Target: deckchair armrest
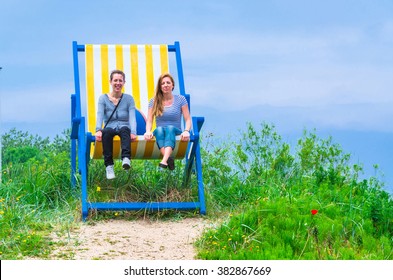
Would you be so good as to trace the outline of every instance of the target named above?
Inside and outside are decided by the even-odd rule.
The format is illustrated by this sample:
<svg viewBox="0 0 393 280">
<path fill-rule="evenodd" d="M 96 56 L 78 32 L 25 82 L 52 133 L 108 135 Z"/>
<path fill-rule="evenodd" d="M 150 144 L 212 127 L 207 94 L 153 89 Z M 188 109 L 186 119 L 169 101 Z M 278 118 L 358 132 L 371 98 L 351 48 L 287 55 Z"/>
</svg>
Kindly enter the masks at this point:
<svg viewBox="0 0 393 280">
<path fill-rule="evenodd" d="M 76 94 L 72 94 L 71 97 L 71 139 L 78 139 L 78 135 L 79 127 L 82 119 L 79 115 L 78 117 L 77 114 Z"/>
<path fill-rule="evenodd" d="M 81 122 L 81 118 L 76 118 L 78 117 L 72 119 L 71 139 L 78 139 L 78 134 L 79 126 Z"/>
<path fill-rule="evenodd" d="M 194 137 L 198 137 L 199 139 L 199 132 L 200 132 L 204 122 L 204 117 L 192 117 L 193 129 L 193 133 Z"/>
<path fill-rule="evenodd" d="M 87 133 L 86 138 L 87 136 L 87 143 L 91 144 L 89 143 L 95 143 L 95 135 L 94 135 L 91 133 Z"/>
</svg>

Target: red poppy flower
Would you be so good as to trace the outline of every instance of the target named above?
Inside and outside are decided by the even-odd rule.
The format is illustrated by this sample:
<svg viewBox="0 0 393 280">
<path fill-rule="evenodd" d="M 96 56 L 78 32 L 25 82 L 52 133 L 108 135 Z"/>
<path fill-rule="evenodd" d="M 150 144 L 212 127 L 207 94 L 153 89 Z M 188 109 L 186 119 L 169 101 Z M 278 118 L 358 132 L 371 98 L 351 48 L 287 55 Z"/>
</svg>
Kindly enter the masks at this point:
<svg viewBox="0 0 393 280">
<path fill-rule="evenodd" d="M 314 209 L 312 209 L 311 212 L 312 215 L 316 215 L 318 212 L 318 210 Z"/>
</svg>

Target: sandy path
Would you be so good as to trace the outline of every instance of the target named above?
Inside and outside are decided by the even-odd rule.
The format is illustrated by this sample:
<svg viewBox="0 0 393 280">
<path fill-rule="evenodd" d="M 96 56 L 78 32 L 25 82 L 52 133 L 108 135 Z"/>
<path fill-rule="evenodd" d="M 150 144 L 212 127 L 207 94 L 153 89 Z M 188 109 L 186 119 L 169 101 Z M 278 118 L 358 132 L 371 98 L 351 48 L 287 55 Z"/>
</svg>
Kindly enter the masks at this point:
<svg viewBox="0 0 393 280">
<path fill-rule="evenodd" d="M 193 243 L 202 233 L 209 222 L 199 216 L 198 218 L 188 218 L 177 221 L 155 221 L 143 220 L 133 221 L 111 220 L 98 222 L 93 225 L 86 224 L 82 224 L 80 228 L 70 233 L 68 236 L 56 237 L 58 244 L 62 244 L 52 255 L 52 259 L 95 260 L 93 259 L 110 260 L 190 260 L 194 259 L 196 254 Z"/>
</svg>

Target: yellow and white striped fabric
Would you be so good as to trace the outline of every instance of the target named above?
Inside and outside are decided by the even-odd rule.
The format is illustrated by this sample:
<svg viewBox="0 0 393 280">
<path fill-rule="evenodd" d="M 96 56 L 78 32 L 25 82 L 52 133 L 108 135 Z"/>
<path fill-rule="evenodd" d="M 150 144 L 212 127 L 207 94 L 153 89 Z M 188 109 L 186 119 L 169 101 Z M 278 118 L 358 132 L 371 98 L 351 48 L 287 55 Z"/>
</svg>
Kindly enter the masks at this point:
<svg viewBox="0 0 393 280">
<path fill-rule="evenodd" d="M 86 100 L 87 108 L 87 121 L 88 131 L 95 135 L 96 118 L 98 99 L 101 94 L 105 94 L 111 91 L 109 78 L 111 70 L 120 69 L 126 74 L 124 92 L 130 94 L 134 97 L 136 107 L 146 118 L 148 110 L 148 102 L 154 95 L 155 87 L 159 76 L 163 73 L 169 73 L 168 45 L 85 45 L 86 92 L 87 96 Z M 138 140 L 131 143 L 131 158 L 138 159 L 152 159 L 162 157 L 154 141 L 145 141 L 143 136 L 138 136 Z M 188 143 L 179 141 L 178 136 L 175 150 L 172 155 L 176 158 L 184 158 Z M 102 146 L 101 142 L 97 142 L 91 146 L 91 158 L 102 158 Z M 113 154 L 114 158 L 120 158 L 121 151 L 119 137 L 115 137 Z"/>
</svg>

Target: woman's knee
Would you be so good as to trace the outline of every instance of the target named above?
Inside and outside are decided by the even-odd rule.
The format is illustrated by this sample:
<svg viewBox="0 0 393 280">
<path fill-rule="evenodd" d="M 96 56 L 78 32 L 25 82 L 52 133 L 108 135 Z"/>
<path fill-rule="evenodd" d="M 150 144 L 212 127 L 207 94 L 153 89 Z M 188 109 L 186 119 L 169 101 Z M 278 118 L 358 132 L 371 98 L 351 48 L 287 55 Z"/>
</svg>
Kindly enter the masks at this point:
<svg viewBox="0 0 393 280">
<path fill-rule="evenodd" d="M 165 127 L 165 137 L 164 146 L 166 147 L 170 147 L 173 149 L 175 148 L 176 142 L 176 135 L 178 135 L 182 132 L 179 129 L 174 126 L 170 125 Z"/>
<path fill-rule="evenodd" d="M 115 133 L 114 129 L 110 128 L 106 128 L 102 130 L 102 137 L 103 141 L 111 139 L 113 139 L 113 138 L 115 134 Z"/>
<path fill-rule="evenodd" d="M 119 129 L 119 133 L 126 133 L 130 134 L 131 132 L 130 128 L 126 126 L 124 126 Z"/>
<path fill-rule="evenodd" d="M 119 135 L 121 139 L 128 140 L 130 140 L 131 136 L 130 135 L 131 131 L 129 127 L 124 126 L 119 129 L 118 135 Z"/>
<path fill-rule="evenodd" d="M 163 127 L 156 127 L 156 128 L 153 133 L 153 135 L 157 138 L 164 138 L 165 134 L 165 131 Z"/>
<path fill-rule="evenodd" d="M 172 125 L 169 125 L 165 127 L 165 130 L 166 134 L 171 135 L 176 135 L 177 129 L 176 127 Z"/>
<path fill-rule="evenodd" d="M 156 127 L 156 128 L 153 133 L 154 137 L 155 135 L 157 145 L 159 149 L 163 147 L 164 146 L 165 132 L 163 127 Z"/>
</svg>

